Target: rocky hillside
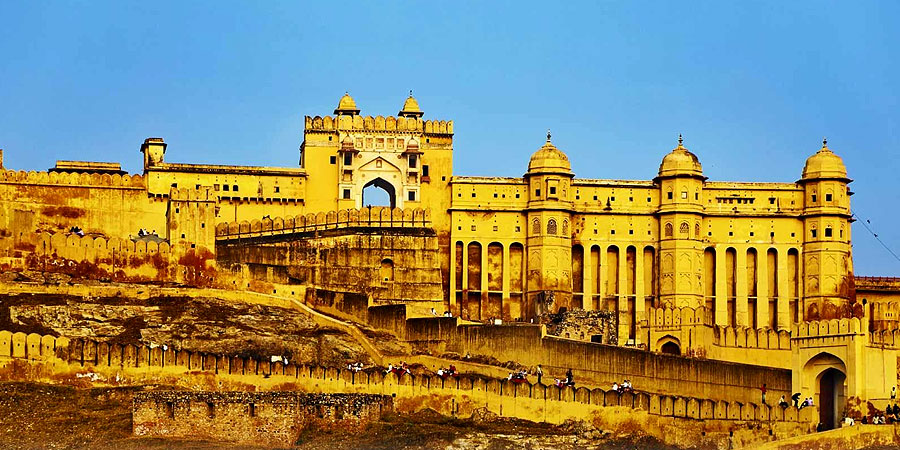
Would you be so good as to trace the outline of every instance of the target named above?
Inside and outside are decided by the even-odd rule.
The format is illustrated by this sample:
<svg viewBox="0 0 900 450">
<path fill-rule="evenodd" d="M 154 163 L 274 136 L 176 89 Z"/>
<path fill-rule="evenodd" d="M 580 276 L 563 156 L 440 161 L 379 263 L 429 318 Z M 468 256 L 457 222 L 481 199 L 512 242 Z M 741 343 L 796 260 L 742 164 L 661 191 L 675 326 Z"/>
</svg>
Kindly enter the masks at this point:
<svg viewBox="0 0 900 450">
<path fill-rule="evenodd" d="M 341 330 L 320 326 L 308 315 L 300 310 L 207 298 L 194 298 L 163 296 L 142 300 L 109 297 L 87 298 L 64 295 L 34 294 L 0 294 L 0 329 L 78 338 L 83 337 L 126 344 L 163 344 L 186 350 L 239 355 L 267 359 L 271 356 L 286 356 L 291 362 L 336 365 L 359 361 L 370 362 L 370 358 L 357 340 Z M 389 352 L 396 341 L 387 336 L 373 336 L 373 341 Z"/>
</svg>

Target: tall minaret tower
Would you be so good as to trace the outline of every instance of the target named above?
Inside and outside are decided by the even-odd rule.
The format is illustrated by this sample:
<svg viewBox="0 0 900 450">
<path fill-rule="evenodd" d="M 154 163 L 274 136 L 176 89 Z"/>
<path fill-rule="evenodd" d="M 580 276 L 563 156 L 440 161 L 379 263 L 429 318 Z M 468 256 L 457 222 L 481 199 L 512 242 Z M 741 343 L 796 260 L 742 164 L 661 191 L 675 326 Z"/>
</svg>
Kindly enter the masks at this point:
<svg viewBox="0 0 900 450">
<path fill-rule="evenodd" d="M 850 282 L 852 275 L 852 265 L 850 239 L 850 226 L 851 220 L 849 180 L 843 160 L 827 147 L 827 140 L 823 140 L 822 148 L 807 160 L 799 184 L 803 185 L 805 197 L 803 215 L 804 227 L 803 262 L 803 320 L 831 319 L 840 317 L 850 298 Z"/>
<path fill-rule="evenodd" d="M 703 305 L 702 275 L 703 247 L 700 234 L 703 211 L 701 200 L 704 179 L 699 158 L 683 146 L 683 138 L 679 135 L 678 146 L 665 156 L 660 166 L 658 176 L 653 180 L 658 184 L 660 191 L 659 223 L 660 249 L 660 303 L 680 307 L 690 307 L 695 308 Z"/>
<path fill-rule="evenodd" d="M 571 307 L 572 289 L 571 225 L 572 195 L 571 183 L 574 176 L 567 156 L 552 144 L 548 130 L 546 143 L 532 155 L 524 178 L 528 185 L 527 228 L 527 305 L 523 315 L 527 316 L 558 311 L 560 307 Z"/>
</svg>

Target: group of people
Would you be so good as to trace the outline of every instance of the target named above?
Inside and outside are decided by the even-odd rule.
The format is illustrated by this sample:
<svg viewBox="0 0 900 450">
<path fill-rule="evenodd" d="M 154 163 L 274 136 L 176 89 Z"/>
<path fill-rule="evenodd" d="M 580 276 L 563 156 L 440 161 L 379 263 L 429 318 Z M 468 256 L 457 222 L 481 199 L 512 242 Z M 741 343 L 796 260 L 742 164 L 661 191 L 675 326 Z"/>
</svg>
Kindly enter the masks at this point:
<svg viewBox="0 0 900 450">
<path fill-rule="evenodd" d="M 408 364 L 402 361 L 401 360 L 400 364 L 395 366 L 391 363 L 386 370 L 385 373 L 386 374 L 394 372 L 396 375 L 407 374 L 411 374 Z"/>
<path fill-rule="evenodd" d="M 437 370 L 437 375 L 443 379 L 446 379 L 450 377 L 458 377 L 459 374 L 454 364 L 450 364 L 447 369 L 441 368 Z"/>
<path fill-rule="evenodd" d="M 81 237 L 83 237 L 85 234 L 83 230 L 80 227 L 76 226 L 72 226 L 69 231 Z"/>
<path fill-rule="evenodd" d="M 510 373 L 506 379 L 515 383 L 521 383 L 527 381 L 528 371 L 522 369 Z"/>
<path fill-rule="evenodd" d="M 632 384 L 629 379 L 625 379 L 621 384 L 614 382 L 612 386 L 612 390 L 620 394 L 627 392 L 632 392 L 633 388 Z"/>
<path fill-rule="evenodd" d="M 555 379 L 555 383 L 557 387 L 574 387 L 575 385 L 574 376 L 571 368 L 569 368 L 566 373 L 566 378 L 561 380 L 559 379 Z"/>
<path fill-rule="evenodd" d="M 149 236 L 153 235 L 157 235 L 156 229 L 151 232 L 146 230 L 147 229 L 140 228 L 138 232 L 138 236 L 141 237 Z"/>
<path fill-rule="evenodd" d="M 797 392 L 790 397 L 794 407 L 801 409 L 808 407 L 814 406 L 814 401 L 812 396 L 804 398 L 802 402 L 800 401 L 801 393 Z M 778 405 L 783 408 L 787 408 L 790 405 L 786 400 L 784 395 L 781 395 Z M 763 399 L 765 404 L 765 394 L 763 394 Z"/>
<path fill-rule="evenodd" d="M 364 366 L 361 362 L 357 362 L 355 363 L 348 364 L 348 370 L 355 373 L 361 372 Z"/>
</svg>

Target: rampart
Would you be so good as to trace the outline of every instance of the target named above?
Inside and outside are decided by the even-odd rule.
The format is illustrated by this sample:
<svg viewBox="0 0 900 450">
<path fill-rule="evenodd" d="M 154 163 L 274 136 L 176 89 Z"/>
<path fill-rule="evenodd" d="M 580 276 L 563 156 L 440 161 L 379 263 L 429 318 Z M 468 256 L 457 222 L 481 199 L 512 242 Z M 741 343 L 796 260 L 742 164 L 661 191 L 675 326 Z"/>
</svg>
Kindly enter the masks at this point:
<svg viewBox="0 0 900 450">
<path fill-rule="evenodd" d="M 271 446 L 289 447 L 295 444 L 301 432 L 308 428 L 327 431 L 334 430 L 360 429 L 366 424 L 393 410 L 393 400 L 391 396 L 366 394 L 313 394 L 294 392 L 217 392 L 162 391 L 136 392 L 133 401 L 132 421 L 134 435 L 220 440 Z"/>
<path fill-rule="evenodd" d="M 414 118 L 387 116 L 362 116 L 358 115 L 352 116 L 343 115 L 338 117 L 324 116 L 305 116 L 305 130 L 320 131 L 354 130 L 371 131 L 403 131 L 422 132 L 426 134 L 453 134 L 453 121 L 423 120 L 419 118 Z"/>
<path fill-rule="evenodd" d="M 380 370 L 354 371 L 343 368 L 299 365 L 275 361 L 177 350 L 168 346 L 136 346 L 90 340 L 0 331 L 0 360 L 12 358 L 40 362 L 64 361 L 93 373 L 114 373 L 133 378 L 140 375 L 149 376 L 157 369 L 179 370 L 191 374 L 207 374 L 219 377 L 237 377 L 243 381 L 254 381 L 257 389 L 267 390 L 265 386 L 282 386 L 289 380 L 293 380 L 298 388 L 315 392 L 354 392 L 396 396 L 400 398 L 434 395 L 444 399 L 437 408 L 440 412 L 464 415 L 472 411 L 460 410 L 446 395 L 465 395 L 471 402 L 469 409 L 486 406 L 500 414 L 559 424 L 568 418 L 585 418 L 585 411 L 571 410 L 565 404 L 578 404 L 590 407 L 624 407 L 642 410 L 652 415 L 703 420 L 718 420 L 813 423 L 818 417 L 815 408 L 796 409 L 762 405 L 751 402 L 703 399 L 692 396 L 660 395 L 645 392 L 623 393 L 590 387 L 564 388 L 529 382 L 518 384 L 504 380 L 465 375 L 444 379 L 436 375 L 386 374 Z M 531 400 L 541 402 L 541 408 L 531 404 Z M 524 403 L 518 408 L 514 406 L 517 399 Z"/>
<path fill-rule="evenodd" d="M 681 395 L 697 395 L 713 399 L 732 399 L 750 403 L 758 399 L 759 387 L 766 383 L 773 399 L 782 394 L 790 397 L 791 371 L 786 369 L 693 358 L 649 352 L 637 349 L 549 336 L 544 326 L 520 323 L 497 325 L 467 324 L 455 317 L 428 317 L 408 318 L 405 305 L 370 306 L 363 315 L 361 299 L 345 294 L 330 295 L 328 291 L 318 290 L 313 293 L 307 290 L 307 303 L 320 302 L 345 313 L 367 321 L 369 325 L 392 332 L 432 355 L 454 354 L 476 358 L 487 357 L 503 362 L 512 361 L 527 367 L 543 366 L 546 372 L 562 373 L 572 367 L 579 379 L 592 384 L 606 386 L 629 378 L 634 385 L 655 393 Z"/>
<path fill-rule="evenodd" d="M 383 207 L 366 207 L 361 209 L 350 209 L 289 217 L 264 218 L 259 220 L 221 223 L 216 226 L 216 240 L 246 239 L 257 237 L 321 231 L 350 228 L 431 228 L 430 211 L 422 209 L 406 209 Z"/>
</svg>

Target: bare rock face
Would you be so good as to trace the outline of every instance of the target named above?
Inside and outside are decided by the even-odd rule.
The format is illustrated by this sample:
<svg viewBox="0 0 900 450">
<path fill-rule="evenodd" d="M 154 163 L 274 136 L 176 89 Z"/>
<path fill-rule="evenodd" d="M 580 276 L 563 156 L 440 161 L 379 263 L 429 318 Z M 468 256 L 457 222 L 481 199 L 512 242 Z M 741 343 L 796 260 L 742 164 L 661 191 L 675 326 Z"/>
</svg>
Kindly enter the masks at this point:
<svg viewBox="0 0 900 450">
<path fill-rule="evenodd" d="M 88 338 L 119 343 L 167 345 L 186 350 L 239 355 L 267 359 L 271 356 L 283 356 L 296 363 L 341 365 L 351 362 L 370 362 L 365 350 L 353 337 L 339 330 L 319 326 L 304 312 L 292 309 L 204 298 L 196 299 L 181 297 L 156 297 L 145 300 L 114 298 L 83 298 L 68 295 L 0 295 L 0 329 L 64 336 L 71 338 Z"/>
</svg>

